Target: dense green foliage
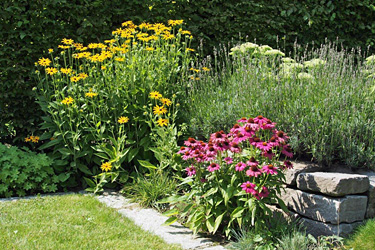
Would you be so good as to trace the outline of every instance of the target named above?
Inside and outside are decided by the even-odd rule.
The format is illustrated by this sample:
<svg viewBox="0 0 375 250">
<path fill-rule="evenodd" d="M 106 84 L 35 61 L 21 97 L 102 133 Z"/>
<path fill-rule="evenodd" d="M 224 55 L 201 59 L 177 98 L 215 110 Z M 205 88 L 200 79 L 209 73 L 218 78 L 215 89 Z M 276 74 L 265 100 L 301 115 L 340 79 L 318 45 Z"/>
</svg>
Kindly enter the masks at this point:
<svg viewBox="0 0 375 250">
<path fill-rule="evenodd" d="M 211 68 L 217 68 L 216 72 L 210 72 L 212 76 L 202 77 L 200 82 L 192 87 L 188 99 L 188 110 L 183 113 L 187 115 L 192 133 L 207 137 L 213 131 L 223 128 L 228 131 L 233 120 L 242 117 L 254 116 L 261 114 L 278 123 L 279 127 L 291 135 L 291 144 L 294 151 L 299 156 L 308 157 L 324 164 L 343 163 L 350 167 L 359 168 L 363 167 L 374 168 L 375 150 L 375 141 L 374 137 L 375 125 L 375 99 L 371 91 L 374 85 L 374 75 L 375 67 L 371 64 L 373 57 L 369 57 L 364 65 L 364 56 L 357 52 L 338 51 L 336 47 L 327 44 L 321 48 L 310 52 L 296 53 L 294 59 L 282 57 L 283 53 L 265 46 L 254 48 L 259 45 L 248 44 L 237 47 L 232 51 L 233 56 L 228 57 L 226 51 L 222 51 L 220 57 L 226 57 L 225 63 L 221 65 L 215 64 L 215 58 L 205 63 Z"/>
<path fill-rule="evenodd" d="M 320 44 L 326 37 L 330 40 L 338 40 L 348 47 L 361 46 L 363 50 L 369 45 L 374 45 L 375 21 L 375 6 L 371 0 L 309 1 L 247 1 L 243 0 L 231 1 L 217 0 L 213 1 L 163 0 L 142 1 L 98 0 L 93 1 L 81 0 L 77 1 L 55 0 L 45 1 L 3 0 L 0 10 L 0 57 L 0 137 L 2 141 L 18 138 L 18 143 L 24 137 L 33 133 L 40 122 L 41 111 L 35 103 L 32 89 L 37 83 L 32 75 L 34 63 L 50 47 L 54 47 L 65 37 L 72 38 L 79 42 L 94 42 L 105 39 L 111 30 L 125 20 L 132 20 L 137 23 L 143 20 L 151 22 L 164 22 L 169 19 L 184 19 L 189 29 L 197 36 L 196 45 L 202 38 L 205 43 L 205 53 L 211 53 L 213 46 L 235 40 L 245 39 L 252 40 L 257 39 L 257 43 L 268 44 L 274 47 L 278 45 L 290 49 L 296 40 L 301 44 L 311 43 Z"/>
<path fill-rule="evenodd" d="M 15 147 L 9 147 L 0 143 L 0 197 L 8 197 L 16 195 L 20 196 L 24 196 L 27 194 L 33 194 L 39 192 L 47 193 L 54 192 L 58 189 L 58 183 L 65 181 L 69 176 L 64 173 L 59 175 L 55 175 L 53 167 L 52 168 L 53 161 L 44 154 L 37 154 L 24 147 L 24 151 Z"/>
<path fill-rule="evenodd" d="M 363 225 L 357 228 L 356 230 L 349 238 L 346 242 L 347 247 L 351 249 L 360 250 L 375 249 L 375 240 L 374 236 L 375 228 L 375 219 L 370 219 L 372 220 L 369 220 Z"/>
</svg>

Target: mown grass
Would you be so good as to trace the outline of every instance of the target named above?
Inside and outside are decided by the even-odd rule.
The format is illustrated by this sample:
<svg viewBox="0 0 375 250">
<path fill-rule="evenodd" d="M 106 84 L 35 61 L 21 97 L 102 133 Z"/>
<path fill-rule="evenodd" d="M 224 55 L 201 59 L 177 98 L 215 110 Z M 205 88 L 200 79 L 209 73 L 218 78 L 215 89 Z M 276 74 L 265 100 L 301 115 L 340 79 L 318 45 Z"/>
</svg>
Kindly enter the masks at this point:
<svg viewBox="0 0 375 250">
<path fill-rule="evenodd" d="M 93 197 L 80 195 L 66 195 L 26 200 L 21 200 L 14 202 L 0 202 L 0 249 L 82 249 L 125 249 L 129 250 L 134 249 L 181 249 L 180 247 L 166 244 L 161 238 L 144 231 L 138 227 L 131 221 L 125 217 L 121 216 L 115 209 L 108 208 Z"/>
<path fill-rule="evenodd" d="M 347 249 L 362 250 L 364 250 L 375 249 L 375 219 L 371 219 L 373 220 L 368 220 L 366 224 L 362 226 L 359 227 L 352 236 L 348 239 L 346 243 Z"/>
</svg>

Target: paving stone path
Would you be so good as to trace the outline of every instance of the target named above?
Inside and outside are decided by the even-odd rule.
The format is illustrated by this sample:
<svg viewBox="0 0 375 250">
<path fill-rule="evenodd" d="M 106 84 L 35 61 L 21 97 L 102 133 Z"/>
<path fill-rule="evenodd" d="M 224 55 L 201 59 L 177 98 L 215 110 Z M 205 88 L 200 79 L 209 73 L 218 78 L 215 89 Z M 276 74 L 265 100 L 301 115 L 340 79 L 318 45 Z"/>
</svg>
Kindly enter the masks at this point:
<svg viewBox="0 0 375 250">
<path fill-rule="evenodd" d="M 183 249 L 191 249 L 221 250 L 226 249 L 222 245 L 217 245 L 208 238 L 203 238 L 198 236 L 194 236 L 191 230 L 176 222 L 169 226 L 162 225 L 168 217 L 162 215 L 153 209 L 147 208 L 141 208 L 138 204 L 129 202 L 131 201 L 115 192 L 107 192 L 102 195 L 96 196 L 98 200 L 110 207 L 117 209 L 119 213 L 133 220 L 135 224 L 139 226 L 144 230 L 150 231 L 164 239 L 168 244 L 180 244 Z"/>
</svg>

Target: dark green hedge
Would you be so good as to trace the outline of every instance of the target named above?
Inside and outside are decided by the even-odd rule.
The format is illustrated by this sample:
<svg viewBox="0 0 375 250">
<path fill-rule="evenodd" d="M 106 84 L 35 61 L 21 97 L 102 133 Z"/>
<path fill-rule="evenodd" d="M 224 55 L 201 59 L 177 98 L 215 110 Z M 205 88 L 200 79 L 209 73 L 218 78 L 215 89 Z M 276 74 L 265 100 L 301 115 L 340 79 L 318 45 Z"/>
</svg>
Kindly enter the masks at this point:
<svg viewBox="0 0 375 250">
<path fill-rule="evenodd" d="M 165 22 L 169 19 L 184 19 L 190 29 L 196 37 L 205 41 L 205 52 L 210 53 L 213 46 L 231 41 L 232 36 L 236 40 L 242 38 L 251 41 L 257 38 L 257 43 L 268 44 L 274 47 L 281 46 L 284 50 L 291 49 L 296 40 L 301 44 L 311 43 L 320 44 L 326 37 L 330 40 L 337 40 L 347 47 L 362 47 L 364 51 L 367 46 L 375 44 L 375 7 L 372 0 L 304 1 L 296 1 L 264 0 L 260 1 L 238 0 L 229 1 L 223 0 L 200 1 L 182 0 L 139 0 L 135 1 L 115 0 L 2 0 L 0 13 L 0 141 L 7 141 L 25 137 L 35 130 L 40 120 L 41 113 L 34 101 L 32 89 L 37 83 L 32 75 L 34 64 L 48 49 L 57 46 L 63 37 L 74 39 L 79 42 L 91 42 L 106 39 L 114 28 L 128 19 L 138 23 L 144 20 L 151 22 Z"/>
</svg>

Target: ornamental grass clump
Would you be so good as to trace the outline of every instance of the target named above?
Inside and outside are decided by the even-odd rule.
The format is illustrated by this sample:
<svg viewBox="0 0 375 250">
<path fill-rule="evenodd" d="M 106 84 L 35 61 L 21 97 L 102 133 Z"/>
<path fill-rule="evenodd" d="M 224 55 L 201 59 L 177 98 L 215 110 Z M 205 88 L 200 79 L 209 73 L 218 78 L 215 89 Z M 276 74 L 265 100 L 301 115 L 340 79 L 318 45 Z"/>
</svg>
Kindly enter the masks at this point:
<svg viewBox="0 0 375 250">
<path fill-rule="evenodd" d="M 45 143 L 39 149 L 49 149 L 59 171 L 70 173 L 68 186 L 78 185 L 82 176 L 89 177 L 96 176 L 95 183 L 86 179 L 89 185 L 95 187 L 95 191 L 109 178 L 112 183 L 116 180 L 125 181 L 133 166 L 138 164 L 138 159 L 146 159 L 156 163 L 157 159 L 151 149 L 154 145 L 154 140 L 150 137 L 151 131 L 147 113 L 150 93 L 159 91 L 165 95 L 154 111 L 159 115 L 167 115 L 171 102 L 167 97 L 178 93 L 188 76 L 190 62 L 193 58 L 192 49 L 188 47 L 192 38 L 190 32 L 182 29 L 183 20 L 170 20 L 167 25 L 159 23 L 152 24 L 144 23 L 137 25 L 131 21 L 123 22 L 122 27 L 112 31 L 112 38 L 100 43 L 91 43 L 86 45 L 64 38 L 57 51 L 49 49 L 50 58 L 41 58 L 36 64 L 41 68 L 38 72 L 40 80 L 37 90 L 38 100 L 45 114 L 41 128 L 44 132 L 39 139 Z M 168 119 L 159 117 L 157 125 L 165 128 L 172 125 Z"/>
<path fill-rule="evenodd" d="M 250 226 L 259 229 L 267 227 L 267 218 L 273 214 L 266 204 L 278 204 L 286 210 L 284 203 L 278 197 L 284 177 L 284 170 L 292 167 L 292 163 L 287 159 L 293 156 L 292 150 L 288 142 L 289 138 L 286 133 L 275 128 L 275 123 L 264 117 L 259 116 L 254 118 L 242 118 L 231 128 L 229 134 L 221 131 L 211 134 L 209 141 L 205 142 L 190 138 L 185 143 L 178 152 L 188 164 L 186 170 L 187 178 L 182 182 L 190 185 L 190 190 L 184 195 L 180 197 L 176 196 L 165 199 L 164 202 L 179 203 L 175 208 L 165 214 L 170 215 L 176 215 L 180 212 L 180 216 L 186 219 L 186 224 L 196 232 L 200 230 L 207 231 L 213 234 L 218 230 L 230 236 L 231 231 Z M 178 218 L 174 216 L 168 219 L 167 223 L 172 223 Z"/>
</svg>

